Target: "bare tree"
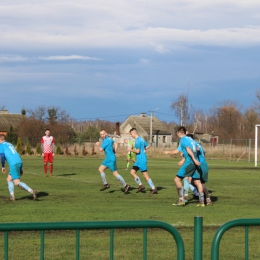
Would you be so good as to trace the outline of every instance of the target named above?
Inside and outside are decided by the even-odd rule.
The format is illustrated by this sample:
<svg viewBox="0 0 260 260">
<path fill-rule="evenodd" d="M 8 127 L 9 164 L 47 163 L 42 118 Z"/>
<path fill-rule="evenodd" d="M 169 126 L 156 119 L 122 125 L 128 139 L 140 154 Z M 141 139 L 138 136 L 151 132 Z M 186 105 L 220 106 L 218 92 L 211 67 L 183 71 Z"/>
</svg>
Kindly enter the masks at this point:
<svg viewBox="0 0 260 260">
<path fill-rule="evenodd" d="M 188 102 L 188 98 L 187 95 L 181 94 L 175 102 L 172 102 L 171 107 L 171 109 L 175 111 L 176 116 L 179 117 L 180 121 L 180 125 L 182 125 L 182 126 L 187 124 L 190 117 L 189 116 L 190 111 L 191 107 L 190 109 Z"/>
</svg>

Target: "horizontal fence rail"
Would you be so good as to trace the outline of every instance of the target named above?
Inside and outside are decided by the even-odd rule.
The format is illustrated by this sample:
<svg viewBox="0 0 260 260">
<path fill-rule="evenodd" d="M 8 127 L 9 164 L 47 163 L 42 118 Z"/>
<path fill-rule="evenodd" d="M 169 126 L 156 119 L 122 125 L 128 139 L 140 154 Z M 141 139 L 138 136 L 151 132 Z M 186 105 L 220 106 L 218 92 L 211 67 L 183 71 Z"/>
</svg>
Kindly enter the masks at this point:
<svg viewBox="0 0 260 260">
<path fill-rule="evenodd" d="M 177 249 L 177 260 L 185 260 L 185 253 L 183 240 L 176 228 L 167 223 L 158 221 L 148 220 L 141 220 L 139 221 L 114 221 L 80 222 L 57 222 L 35 223 L 0 223 L 0 232 L 4 232 L 4 260 L 8 260 L 8 232 L 13 231 L 40 231 L 40 260 L 44 260 L 44 232 L 47 230 L 76 230 L 76 260 L 80 260 L 80 230 L 89 229 L 110 229 L 110 260 L 113 260 L 114 238 L 114 229 L 128 229 L 143 228 L 143 259 L 146 260 L 147 258 L 147 228 L 156 228 L 163 229 L 169 232 L 173 237 L 176 243 Z"/>
<path fill-rule="evenodd" d="M 249 251 L 248 238 L 248 227 L 251 226 L 260 226 L 260 219 L 253 218 L 251 219 L 239 219 L 230 221 L 222 225 L 217 231 L 214 236 L 212 244 L 211 255 L 211 260 L 219 260 L 219 247 L 221 239 L 224 233 L 228 230 L 234 227 L 243 226 L 245 227 L 245 260 L 248 260 L 249 258 L 249 254 L 248 249 Z"/>
</svg>

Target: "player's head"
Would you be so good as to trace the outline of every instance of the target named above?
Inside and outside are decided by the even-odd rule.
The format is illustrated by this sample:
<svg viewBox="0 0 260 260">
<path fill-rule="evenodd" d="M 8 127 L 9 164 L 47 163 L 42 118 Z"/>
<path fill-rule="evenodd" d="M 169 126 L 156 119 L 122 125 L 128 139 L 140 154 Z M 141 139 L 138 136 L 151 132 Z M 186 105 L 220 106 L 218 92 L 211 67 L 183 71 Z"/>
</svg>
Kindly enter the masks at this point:
<svg viewBox="0 0 260 260">
<path fill-rule="evenodd" d="M 0 134 L 0 143 L 4 142 L 6 140 L 6 136 L 4 134 Z"/>
<path fill-rule="evenodd" d="M 180 126 L 177 131 L 177 134 L 179 138 L 185 135 L 186 135 L 186 128 L 184 126 Z"/>
<path fill-rule="evenodd" d="M 46 136 L 50 136 L 50 130 L 49 129 L 45 129 L 45 134 Z"/>
<path fill-rule="evenodd" d="M 127 144 L 128 142 L 128 140 L 126 139 L 124 139 L 124 143 Z"/>
<path fill-rule="evenodd" d="M 189 137 L 193 139 L 194 139 L 194 138 L 193 134 L 189 133 L 185 135 Z"/>
<path fill-rule="evenodd" d="M 132 128 L 132 130 L 131 128 L 129 132 L 131 136 L 131 137 L 136 138 L 138 136 L 138 132 L 137 132 L 136 128 Z"/>
<path fill-rule="evenodd" d="M 103 130 L 100 130 L 100 136 L 102 139 L 106 138 L 107 134 L 106 130 L 105 129 L 101 129 Z"/>
</svg>

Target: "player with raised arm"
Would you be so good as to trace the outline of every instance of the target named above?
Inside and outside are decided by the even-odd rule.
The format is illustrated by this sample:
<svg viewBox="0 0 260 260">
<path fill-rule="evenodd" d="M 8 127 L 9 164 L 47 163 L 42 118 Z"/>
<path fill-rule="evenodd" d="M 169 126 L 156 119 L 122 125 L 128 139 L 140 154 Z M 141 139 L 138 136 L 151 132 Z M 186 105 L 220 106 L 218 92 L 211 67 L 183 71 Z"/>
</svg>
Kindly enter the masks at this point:
<svg viewBox="0 0 260 260">
<path fill-rule="evenodd" d="M 50 135 L 50 131 L 51 130 L 47 129 L 45 131 L 45 136 L 42 137 L 40 143 L 41 141 L 42 156 L 44 159 L 44 176 L 47 177 L 48 167 L 48 162 L 50 165 L 50 177 L 53 177 L 53 161 L 55 153 L 55 142 L 54 137 Z"/>
<path fill-rule="evenodd" d="M 136 154 L 136 159 L 137 159 L 132 168 L 130 173 L 134 178 L 134 179 L 139 186 L 137 192 L 137 193 L 142 191 L 146 188 L 142 185 L 142 183 L 140 179 L 136 173 L 139 169 L 141 171 L 143 176 L 146 180 L 148 184 L 151 188 L 151 194 L 157 194 L 157 189 L 153 183 L 151 178 L 149 176 L 147 170 L 147 159 L 146 150 L 150 148 L 149 147 L 148 143 L 142 138 L 138 135 L 136 128 L 132 128 L 130 131 L 130 135 L 135 139 L 135 146 L 133 149 L 129 148 L 128 149 L 129 152 L 132 152 Z"/>
<path fill-rule="evenodd" d="M 0 134 L 0 153 L 2 168 L 2 173 L 6 173 L 5 163 L 5 159 L 7 161 L 9 165 L 10 171 L 7 177 L 7 183 L 10 195 L 9 201 L 13 201 L 15 200 L 14 189 L 14 185 L 17 186 L 22 189 L 27 191 L 33 195 L 33 198 L 35 201 L 36 197 L 37 191 L 32 189 L 29 187 L 24 183 L 20 181 L 20 177 L 23 173 L 22 167 L 23 165 L 20 155 L 17 152 L 12 144 L 8 142 L 6 142 L 6 137 L 4 134 Z"/>
<path fill-rule="evenodd" d="M 108 167 L 111 172 L 112 172 L 114 177 L 123 185 L 124 189 L 124 193 L 127 194 L 130 188 L 130 186 L 126 184 L 126 183 L 123 177 L 118 173 L 117 168 L 116 161 L 116 157 L 115 153 L 117 149 L 117 145 L 114 141 L 113 139 L 109 138 L 107 132 L 103 128 L 100 132 L 100 136 L 103 140 L 102 144 L 100 146 L 100 142 L 96 142 L 96 144 L 100 152 L 104 151 L 105 155 L 106 156 L 104 160 L 101 164 L 98 170 L 99 171 L 104 185 L 100 190 L 101 191 L 111 188 L 106 179 L 105 171 Z"/>
<path fill-rule="evenodd" d="M 131 159 L 134 163 L 136 160 L 136 158 L 135 153 L 128 151 L 127 156 L 127 164 L 125 170 L 128 170 L 130 163 Z M 126 147 L 129 148 L 133 149 L 134 147 L 134 143 L 130 140 L 124 139 L 124 143 L 128 146 Z"/>
</svg>

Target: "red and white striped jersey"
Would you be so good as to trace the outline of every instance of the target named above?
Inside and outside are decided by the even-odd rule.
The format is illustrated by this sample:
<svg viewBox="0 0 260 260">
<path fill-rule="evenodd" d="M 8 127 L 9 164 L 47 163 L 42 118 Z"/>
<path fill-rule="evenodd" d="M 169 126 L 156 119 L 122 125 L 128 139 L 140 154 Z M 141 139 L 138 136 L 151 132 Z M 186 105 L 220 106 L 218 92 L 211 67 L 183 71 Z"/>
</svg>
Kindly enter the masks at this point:
<svg viewBox="0 0 260 260">
<path fill-rule="evenodd" d="M 53 136 L 46 137 L 48 136 L 44 136 L 41 138 L 41 142 L 42 152 L 45 153 L 54 153 L 54 140 Z"/>
</svg>

